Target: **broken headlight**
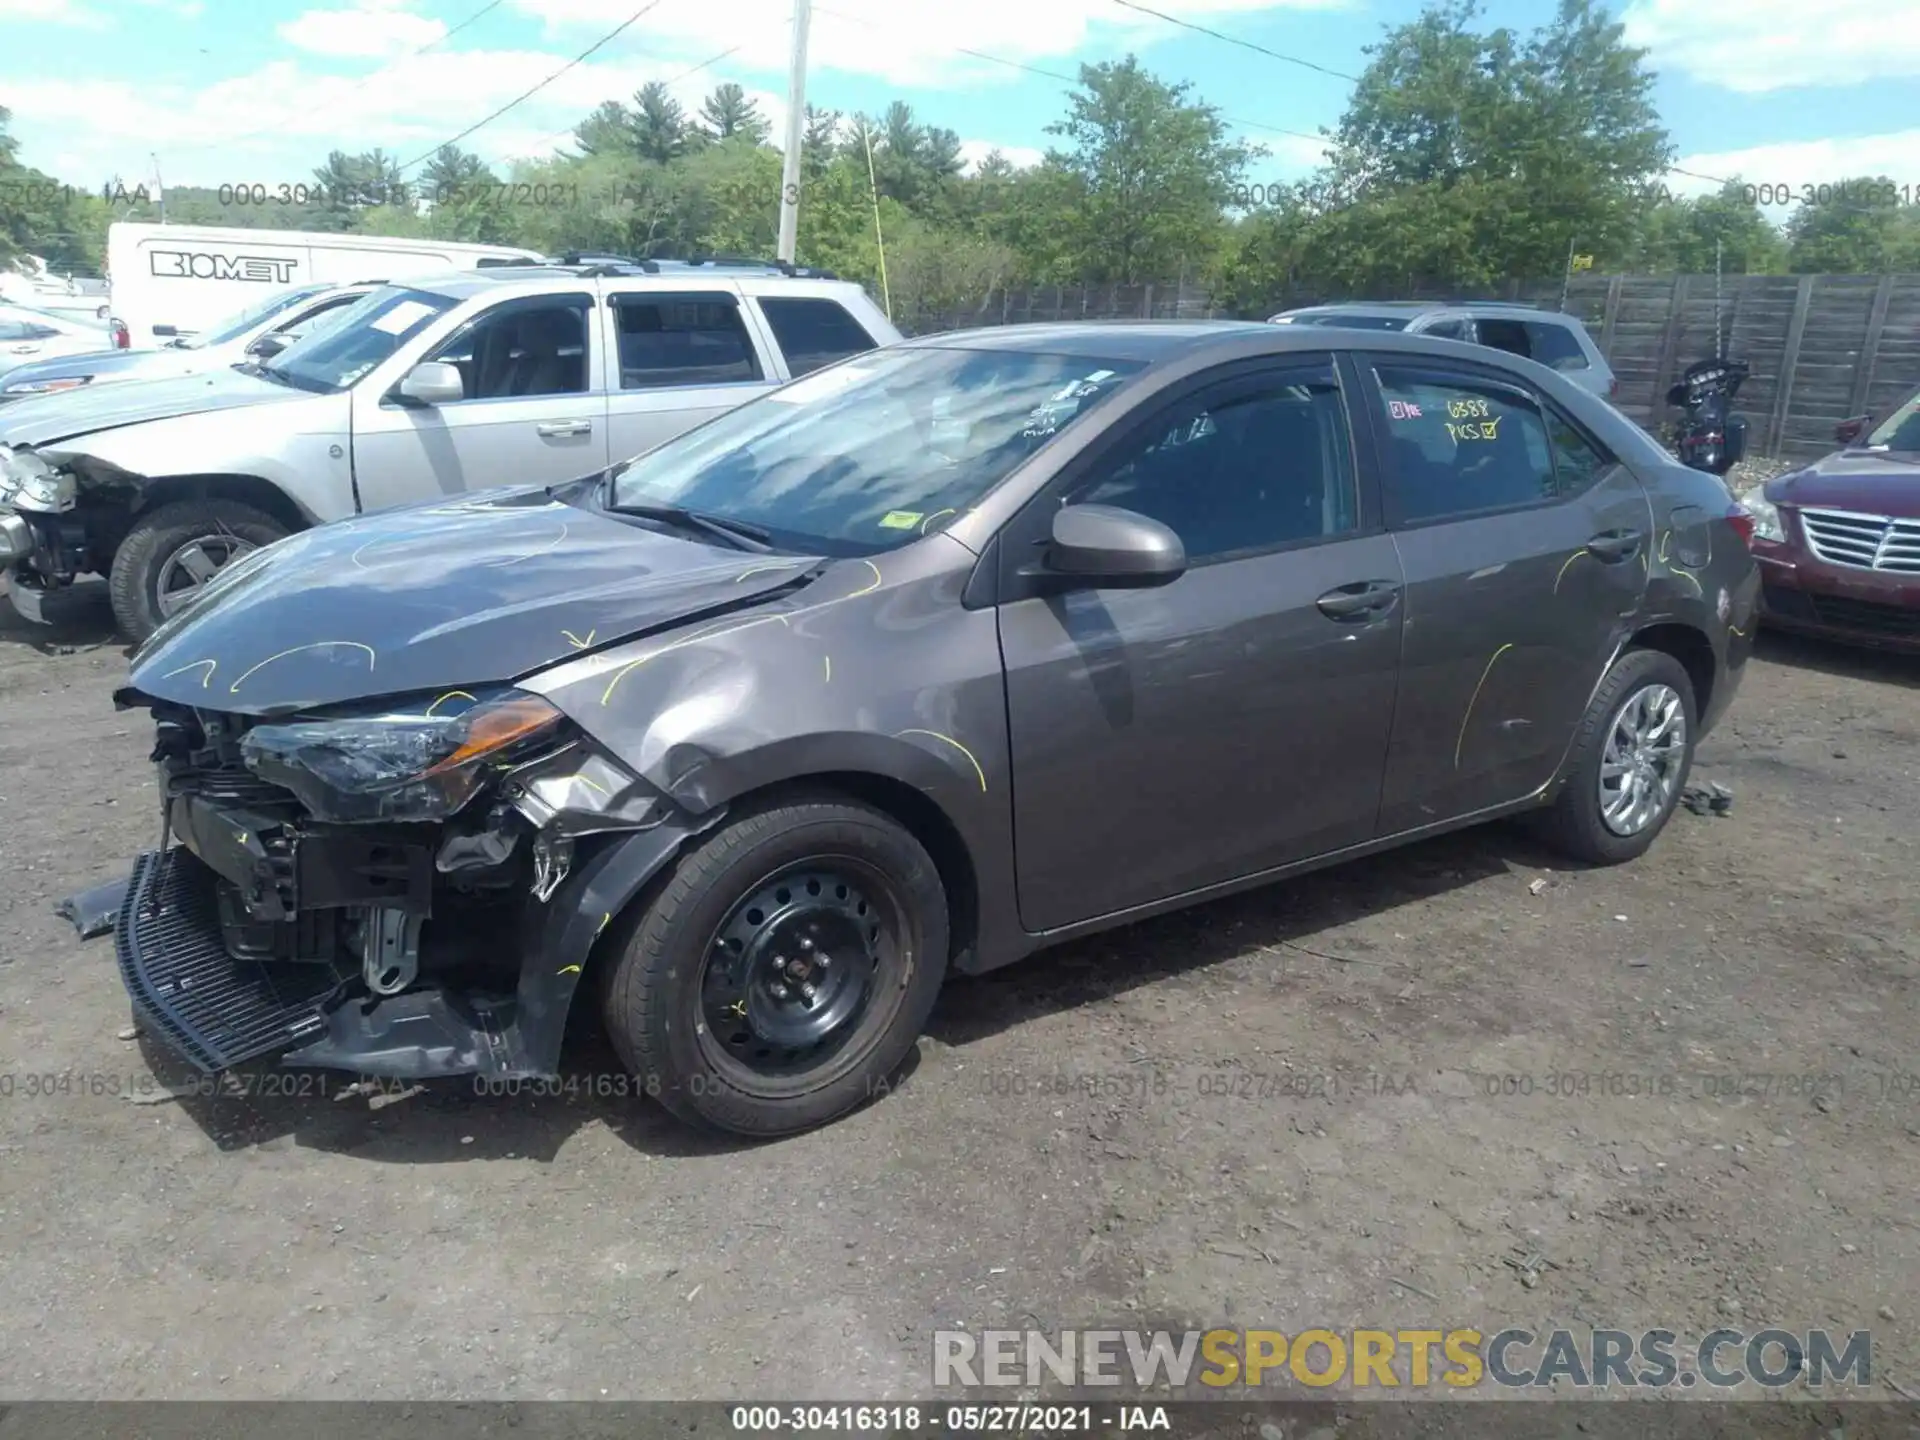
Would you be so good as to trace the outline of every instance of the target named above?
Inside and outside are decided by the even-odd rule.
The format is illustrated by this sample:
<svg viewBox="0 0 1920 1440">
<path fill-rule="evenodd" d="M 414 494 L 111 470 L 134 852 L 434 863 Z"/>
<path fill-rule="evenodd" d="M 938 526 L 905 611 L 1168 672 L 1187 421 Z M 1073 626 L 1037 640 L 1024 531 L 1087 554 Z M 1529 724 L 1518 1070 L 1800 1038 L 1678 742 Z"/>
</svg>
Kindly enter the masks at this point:
<svg viewBox="0 0 1920 1440">
<path fill-rule="evenodd" d="M 239 746 L 244 763 L 257 776 L 294 792 L 317 818 L 326 821 L 436 821 L 452 815 L 477 793 L 494 762 L 522 758 L 556 736 L 563 722 L 562 713 L 542 698 L 513 689 L 477 696 L 457 690 L 414 709 L 257 725 L 244 735 Z"/>
<path fill-rule="evenodd" d="M 0 502 L 8 503 L 17 509 L 56 514 L 73 509 L 77 495 L 77 482 L 72 474 L 58 471 L 40 456 L 30 451 L 14 451 L 9 453 L 0 469 Z"/>
</svg>

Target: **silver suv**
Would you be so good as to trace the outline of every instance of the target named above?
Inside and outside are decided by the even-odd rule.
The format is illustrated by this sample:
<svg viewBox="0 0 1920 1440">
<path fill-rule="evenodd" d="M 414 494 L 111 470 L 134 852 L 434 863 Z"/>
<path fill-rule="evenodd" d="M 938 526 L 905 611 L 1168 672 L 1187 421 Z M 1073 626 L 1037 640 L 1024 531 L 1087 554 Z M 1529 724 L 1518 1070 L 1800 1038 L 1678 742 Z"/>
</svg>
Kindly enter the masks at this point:
<svg viewBox="0 0 1920 1440">
<path fill-rule="evenodd" d="M 650 261 L 491 267 L 385 285 L 271 359 L 193 376 L 128 383 L 23 400 L 0 409 L 0 557 L 17 610 L 44 619 L 46 596 L 85 573 L 106 573 L 118 625 L 134 640 L 144 639 L 234 557 L 308 526 L 405 503 L 501 485 L 559 483 L 599 472 L 789 380 L 844 357 L 898 341 L 899 334 L 859 286 L 820 272 L 746 261 Z"/>
<path fill-rule="evenodd" d="M 1619 385 L 1607 361 L 1580 320 L 1568 314 L 1512 302 L 1472 301 L 1468 302 L 1350 302 L 1297 309 L 1270 316 L 1271 323 L 1332 326 L 1351 329 L 1396 330 L 1483 345 L 1528 358 L 1566 375 L 1570 382 L 1611 401 Z"/>
</svg>

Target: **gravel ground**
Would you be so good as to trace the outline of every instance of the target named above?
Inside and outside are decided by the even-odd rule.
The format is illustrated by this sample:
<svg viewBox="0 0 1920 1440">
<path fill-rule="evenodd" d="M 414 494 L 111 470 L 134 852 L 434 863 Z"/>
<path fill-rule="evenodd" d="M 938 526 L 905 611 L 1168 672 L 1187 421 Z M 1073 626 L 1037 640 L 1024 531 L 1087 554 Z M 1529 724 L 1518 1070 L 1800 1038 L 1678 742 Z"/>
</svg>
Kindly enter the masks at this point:
<svg viewBox="0 0 1920 1440">
<path fill-rule="evenodd" d="M 1920 1393 L 1916 952 L 1920 664 L 1767 638 L 1729 721 L 1703 746 L 1698 774 L 1735 792 L 1730 816 L 1680 814 L 1646 861 L 1616 870 L 1570 872 L 1507 826 L 1468 833 L 1099 938 L 949 988 L 903 1088 L 827 1131 L 760 1147 L 695 1140 L 651 1107 L 608 1098 L 487 1098 L 453 1082 L 406 1097 L 200 1096 L 136 1105 L 110 1091 L 184 1079 L 167 1055 L 133 1039 L 108 940 L 81 943 L 50 908 L 62 895 L 120 872 L 156 828 L 143 725 L 110 707 L 124 653 L 83 623 L 48 637 L 0 608 L 0 1336 L 0 1397 L 875 1398 L 928 1392 L 931 1331 L 952 1325 L 1506 1326 L 1871 1328 L 1877 1382 Z M 612 1070 L 604 1045 L 585 1036 L 569 1063 L 578 1078 Z M 1552 1076 L 1593 1077 L 1561 1095 Z"/>
</svg>

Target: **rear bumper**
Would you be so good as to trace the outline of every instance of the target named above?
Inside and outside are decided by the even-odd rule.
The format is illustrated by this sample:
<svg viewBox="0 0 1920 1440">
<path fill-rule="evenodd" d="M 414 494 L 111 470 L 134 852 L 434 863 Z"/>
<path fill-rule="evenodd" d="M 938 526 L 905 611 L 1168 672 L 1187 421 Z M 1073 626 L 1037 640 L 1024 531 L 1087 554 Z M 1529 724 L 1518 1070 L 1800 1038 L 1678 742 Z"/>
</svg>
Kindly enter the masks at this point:
<svg viewBox="0 0 1920 1440">
<path fill-rule="evenodd" d="M 1871 570 L 1825 562 L 1796 543 L 1756 541 L 1753 547 L 1762 579 L 1761 610 L 1763 621 L 1777 628 L 1875 647 L 1920 653 L 1920 575 Z"/>
</svg>

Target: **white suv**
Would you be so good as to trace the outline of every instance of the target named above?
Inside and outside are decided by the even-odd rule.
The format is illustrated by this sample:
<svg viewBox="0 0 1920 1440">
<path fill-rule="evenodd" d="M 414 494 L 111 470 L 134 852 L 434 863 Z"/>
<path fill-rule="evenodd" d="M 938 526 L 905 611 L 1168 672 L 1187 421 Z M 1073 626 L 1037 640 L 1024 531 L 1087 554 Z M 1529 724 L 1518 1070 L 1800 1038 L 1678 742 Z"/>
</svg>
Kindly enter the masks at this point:
<svg viewBox="0 0 1920 1440">
<path fill-rule="evenodd" d="M 0 555 L 17 609 L 39 619 L 46 595 L 85 573 L 108 573 L 116 617 L 126 634 L 140 640 L 191 599 L 225 562 L 300 528 L 386 507 L 499 485 L 557 483 L 595 474 L 808 371 L 901 338 L 860 286 L 824 274 L 760 261 L 648 261 L 493 267 L 404 280 L 372 290 L 330 323 L 266 361 L 194 376 L 79 389 L 0 407 Z"/>
<path fill-rule="evenodd" d="M 1394 330 L 1484 345 L 1533 360 L 1566 375 L 1570 382 L 1611 401 L 1619 388 L 1610 366 L 1581 321 L 1572 315 L 1512 302 L 1473 301 L 1469 302 L 1352 302 L 1294 309 L 1270 317 L 1271 323 L 1332 326 L 1355 329 Z"/>
</svg>

